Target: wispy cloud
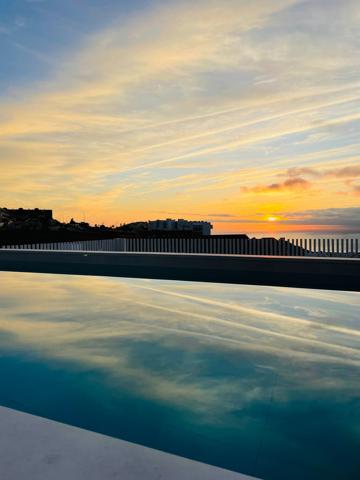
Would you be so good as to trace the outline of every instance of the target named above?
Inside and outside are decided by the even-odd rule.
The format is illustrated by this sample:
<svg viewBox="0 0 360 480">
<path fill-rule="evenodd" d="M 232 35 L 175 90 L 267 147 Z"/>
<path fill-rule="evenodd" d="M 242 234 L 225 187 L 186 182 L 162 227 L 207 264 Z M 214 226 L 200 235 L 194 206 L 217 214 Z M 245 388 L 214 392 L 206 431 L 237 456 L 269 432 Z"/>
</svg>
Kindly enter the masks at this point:
<svg viewBox="0 0 360 480">
<path fill-rule="evenodd" d="M 25 18 L 21 16 L 17 16 L 15 20 L 15 23 L 16 27 L 21 28 L 25 27 L 26 25 L 26 20 Z"/>
<path fill-rule="evenodd" d="M 60 214 L 66 210 L 87 207 L 89 218 L 113 222 L 115 214 L 120 211 L 126 221 L 152 210 L 162 210 L 165 201 L 170 211 L 179 211 L 179 201 L 184 211 L 193 212 L 192 202 L 196 200 L 200 213 L 213 212 L 213 218 L 227 210 L 229 215 L 240 215 L 239 204 L 246 215 L 259 208 L 258 193 L 283 197 L 283 210 L 301 207 L 291 195 L 294 191 L 300 202 L 307 201 L 300 193 L 311 191 L 322 207 L 330 201 L 334 205 L 341 200 L 333 193 L 342 189 L 344 180 L 356 180 L 357 125 L 359 121 L 360 87 L 356 74 L 358 55 L 356 31 L 359 21 L 357 3 L 349 0 L 339 3 L 320 1 L 314 5 L 298 0 L 261 0 L 251 3 L 240 0 L 200 1 L 183 1 L 149 4 L 146 8 L 113 19 L 111 24 L 86 35 L 69 50 L 55 57 L 17 38 L 11 38 L 16 48 L 35 57 L 49 67 L 49 74 L 1 99 L 0 134 L 0 160 L 3 178 L 3 202 L 29 205 L 50 205 Z M 355 206 L 356 185 L 348 186 L 345 206 Z M 333 154 L 340 167 L 328 165 Z M 216 201 L 213 191 L 221 192 L 223 200 Z M 18 174 L 14 176 L 13 165 L 17 165 Z M 279 178 L 283 171 L 285 180 Z"/>
<path fill-rule="evenodd" d="M 310 188 L 311 185 L 310 182 L 300 177 L 294 177 L 284 181 L 280 183 L 274 183 L 267 185 L 257 185 L 253 187 L 242 187 L 242 192 L 268 193 L 279 192 L 279 193 L 283 192 L 287 192 L 293 190 L 302 190 Z"/>
<path fill-rule="evenodd" d="M 4 308 L 0 315 L 0 328 L 6 335 L 6 348 L 21 349 L 33 357 L 59 363 L 63 370 L 75 364 L 100 371 L 102 378 L 110 379 L 115 393 L 118 385 L 152 401 L 159 401 L 201 414 L 215 414 L 217 423 L 220 415 L 227 415 L 239 407 L 239 391 L 242 397 L 241 405 L 246 405 L 263 395 L 263 391 L 252 391 L 253 379 L 259 380 L 258 370 L 252 377 L 250 389 L 243 370 L 236 376 L 232 370 L 230 383 L 224 372 L 214 376 L 213 364 L 209 360 L 209 350 L 218 358 L 237 364 L 240 357 L 247 365 L 263 363 L 274 368 L 281 384 L 289 385 L 289 369 L 283 366 L 295 359 L 300 366 L 299 386 L 309 388 L 313 382 L 317 390 L 322 388 L 319 378 L 326 379 L 338 373 L 337 381 L 325 386 L 343 394 L 345 388 L 357 392 L 358 376 L 352 385 L 341 370 L 360 366 L 359 335 L 357 328 L 359 300 L 348 292 L 332 292 L 291 289 L 287 289 L 263 287 L 205 285 L 180 282 L 134 280 L 94 278 L 92 282 L 78 276 L 50 276 L 45 283 L 42 275 L 3 273 L 0 299 Z M 181 357 L 180 365 L 166 361 L 175 350 Z M 33 292 L 41 287 L 45 294 L 39 299 Z M 299 308 L 304 302 L 305 297 L 307 309 Z M 99 323 L 99 307 L 103 320 Z"/>
<path fill-rule="evenodd" d="M 295 167 L 288 170 L 285 174 L 291 177 L 296 177 L 300 175 L 305 175 L 311 177 L 317 178 L 321 177 L 326 178 L 336 178 L 351 179 L 356 178 L 360 176 L 360 165 L 350 165 L 345 167 L 325 169 L 321 170 L 313 168 L 306 167 L 302 168 Z"/>
</svg>

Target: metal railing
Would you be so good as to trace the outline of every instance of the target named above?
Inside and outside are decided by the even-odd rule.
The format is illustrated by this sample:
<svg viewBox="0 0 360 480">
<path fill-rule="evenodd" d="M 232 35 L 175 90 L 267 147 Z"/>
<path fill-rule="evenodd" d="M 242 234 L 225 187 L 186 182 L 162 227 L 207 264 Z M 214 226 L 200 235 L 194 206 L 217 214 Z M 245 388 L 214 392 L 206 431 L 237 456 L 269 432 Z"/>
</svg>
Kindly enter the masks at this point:
<svg viewBox="0 0 360 480">
<path fill-rule="evenodd" d="M 40 243 L 1 246 L 2 249 L 21 249 L 69 251 L 147 252 L 162 253 L 190 253 L 223 254 L 256 255 L 275 256 L 344 257 L 360 257 L 359 242 L 357 238 L 336 239 L 332 238 L 316 239 L 274 239 L 270 238 L 256 239 L 233 238 L 224 236 L 225 237 L 185 238 L 121 238 L 70 242 Z"/>
</svg>

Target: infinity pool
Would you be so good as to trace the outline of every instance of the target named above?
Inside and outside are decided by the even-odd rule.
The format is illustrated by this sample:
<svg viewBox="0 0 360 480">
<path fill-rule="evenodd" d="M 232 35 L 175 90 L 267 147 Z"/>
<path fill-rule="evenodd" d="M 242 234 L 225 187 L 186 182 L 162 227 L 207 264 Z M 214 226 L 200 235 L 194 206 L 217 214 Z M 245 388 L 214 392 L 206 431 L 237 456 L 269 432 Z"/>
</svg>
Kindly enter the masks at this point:
<svg viewBox="0 0 360 480">
<path fill-rule="evenodd" d="M 0 404 L 6 406 L 268 480 L 360 479 L 360 294 L 353 293 L 181 282 L 12 273 L 0 272 Z"/>
</svg>

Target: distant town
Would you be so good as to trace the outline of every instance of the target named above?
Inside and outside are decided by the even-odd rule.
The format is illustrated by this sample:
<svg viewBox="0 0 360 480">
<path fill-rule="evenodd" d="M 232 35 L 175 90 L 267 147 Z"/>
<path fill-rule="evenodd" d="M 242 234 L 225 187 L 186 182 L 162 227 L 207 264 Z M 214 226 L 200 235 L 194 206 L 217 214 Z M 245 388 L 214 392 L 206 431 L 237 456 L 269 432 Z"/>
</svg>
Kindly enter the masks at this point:
<svg viewBox="0 0 360 480">
<path fill-rule="evenodd" d="M 11 244 L 41 242 L 86 240 L 125 237 L 163 237 L 203 237 L 210 236 L 213 227 L 211 223 L 206 221 L 191 221 L 183 219 L 172 219 L 141 221 L 124 224 L 118 226 L 92 225 L 84 221 L 77 221 L 72 219 L 68 222 L 61 222 L 53 217 L 53 211 L 49 209 L 26 209 L 20 208 L 16 209 L 0 208 L 0 239 L 2 244 Z"/>
</svg>

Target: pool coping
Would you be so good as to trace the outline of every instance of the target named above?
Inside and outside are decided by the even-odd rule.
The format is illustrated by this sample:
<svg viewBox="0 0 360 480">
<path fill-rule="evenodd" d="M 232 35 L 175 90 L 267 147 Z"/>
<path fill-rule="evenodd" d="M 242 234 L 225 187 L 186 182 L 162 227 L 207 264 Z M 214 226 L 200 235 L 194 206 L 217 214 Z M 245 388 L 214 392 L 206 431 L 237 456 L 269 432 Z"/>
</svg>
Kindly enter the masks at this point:
<svg viewBox="0 0 360 480">
<path fill-rule="evenodd" d="M 0 458 L 1 480 L 137 480 L 256 480 L 255 478 L 135 444 L 26 413 L 0 406 Z"/>
<path fill-rule="evenodd" d="M 351 291 L 360 291 L 360 259 L 334 258 L 251 256 L 237 255 L 156 253 L 142 253 L 67 251 L 13 250 L 0 250 L 0 270 L 24 272 L 104 276 L 174 280 L 273 286 Z"/>
</svg>

